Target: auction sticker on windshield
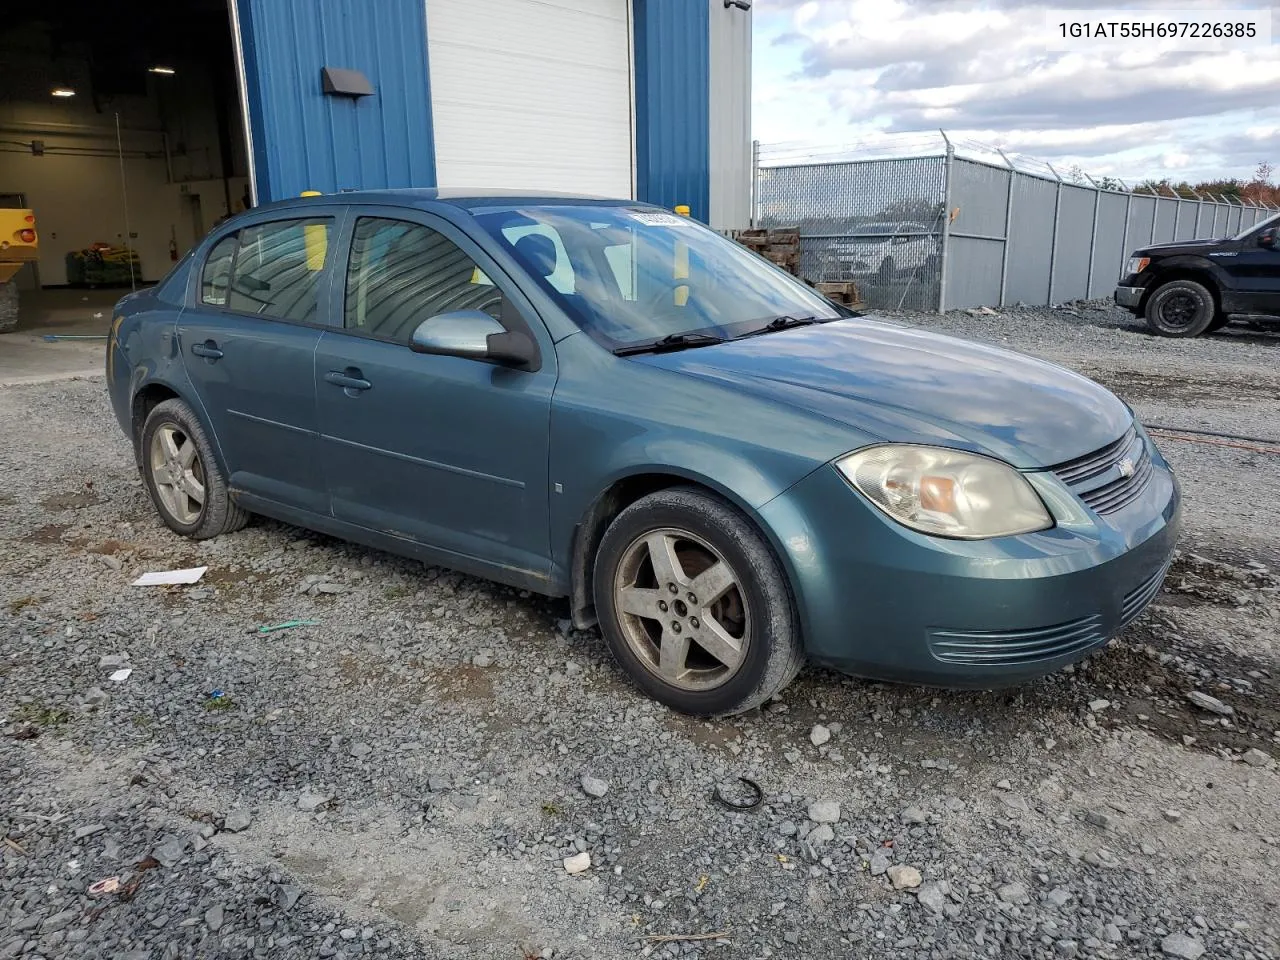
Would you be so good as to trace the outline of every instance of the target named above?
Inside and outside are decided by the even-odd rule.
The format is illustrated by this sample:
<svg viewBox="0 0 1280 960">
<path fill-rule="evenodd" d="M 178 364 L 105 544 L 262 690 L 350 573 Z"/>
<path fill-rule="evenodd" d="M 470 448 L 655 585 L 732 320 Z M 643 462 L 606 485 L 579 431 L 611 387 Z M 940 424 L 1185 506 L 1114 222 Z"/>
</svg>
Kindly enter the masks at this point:
<svg viewBox="0 0 1280 960">
<path fill-rule="evenodd" d="M 646 225 L 657 226 L 687 226 L 692 222 L 687 218 L 667 213 L 634 213 L 632 218 Z"/>
</svg>

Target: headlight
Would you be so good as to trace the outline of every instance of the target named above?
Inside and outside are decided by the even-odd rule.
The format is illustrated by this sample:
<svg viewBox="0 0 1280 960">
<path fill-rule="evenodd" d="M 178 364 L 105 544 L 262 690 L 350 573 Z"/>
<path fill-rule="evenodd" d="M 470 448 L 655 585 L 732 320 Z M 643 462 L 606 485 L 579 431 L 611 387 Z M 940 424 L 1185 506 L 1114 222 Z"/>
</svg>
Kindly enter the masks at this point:
<svg viewBox="0 0 1280 960">
<path fill-rule="evenodd" d="M 836 466 L 851 484 L 891 518 L 911 528 L 929 534 L 964 539 L 980 539 L 1013 535 L 1045 529 L 1053 526 L 1053 519 L 1026 479 L 1009 465 L 986 457 L 950 449 L 908 445 L 887 445 L 864 449 L 838 460 Z"/>
<path fill-rule="evenodd" d="M 1127 260 L 1125 271 L 1127 275 L 1132 275 L 1140 273 L 1148 266 L 1151 258 L 1145 257 L 1131 257 Z"/>
</svg>

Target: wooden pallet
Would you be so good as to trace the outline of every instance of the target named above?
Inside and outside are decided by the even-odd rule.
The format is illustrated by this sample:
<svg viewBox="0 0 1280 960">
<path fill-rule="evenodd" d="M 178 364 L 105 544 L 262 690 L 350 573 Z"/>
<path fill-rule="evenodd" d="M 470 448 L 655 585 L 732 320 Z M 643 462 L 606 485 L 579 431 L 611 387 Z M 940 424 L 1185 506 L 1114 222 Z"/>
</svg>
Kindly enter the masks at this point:
<svg viewBox="0 0 1280 960">
<path fill-rule="evenodd" d="M 734 235 L 735 240 L 771 262 L 794 275 L 799 275 L 800 257 L 801 249 L 799 232 L 795 229 L 751 229 L 741 231 Z"/>
<path fill-rule="evenodd" d="M 863 306 L 863 302 L 856 284 L 851 281 L 819 281 L 814 285 L 818 292 L 835 302 L 851 307 Z"/>
</svg>

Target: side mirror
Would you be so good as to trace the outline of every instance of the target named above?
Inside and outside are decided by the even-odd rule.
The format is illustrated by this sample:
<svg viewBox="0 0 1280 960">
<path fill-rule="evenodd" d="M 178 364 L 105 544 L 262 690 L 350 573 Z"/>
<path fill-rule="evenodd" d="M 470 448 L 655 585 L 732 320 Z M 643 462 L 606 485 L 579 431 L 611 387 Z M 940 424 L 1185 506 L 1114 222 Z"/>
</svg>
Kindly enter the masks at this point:
<svg viewBox="0 0 1280 960">
<path fill-rule="evenodd" d="M 528 367 L 537 361 L 537 347 L 528 335 L 519 331 L 509 331 L 497 320 L 481 310 L 457 310 L 435 315 L 421 322 L 411 336 L 410 347 L 414 352 L 489 361 L 509 366 Z"/>
<path fill-rule="evenodd" d="M 1257 238 L 1257 246 L 1274 250 L 1276 246 L 1276 230 L 1274 227 L 1262 232 Z"/>
</svg>

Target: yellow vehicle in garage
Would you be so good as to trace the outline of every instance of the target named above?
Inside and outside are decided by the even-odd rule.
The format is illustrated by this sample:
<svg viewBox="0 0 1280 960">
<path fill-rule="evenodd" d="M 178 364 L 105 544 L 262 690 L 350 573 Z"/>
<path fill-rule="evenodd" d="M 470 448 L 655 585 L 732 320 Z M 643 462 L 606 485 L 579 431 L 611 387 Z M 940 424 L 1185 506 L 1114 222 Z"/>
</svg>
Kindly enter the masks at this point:
<svg viewBox="0 0 1280 960">
<path fill-rule="evenodd" d="M 34 212 L 30 209 L 18 209 L 2 208 L 0 212 L 0 333 L 10 332 L 16 327 L 18 318 L 18 290 L 12 279 L 26 263 L 36 260 L 38 255 L 38 240 Z"/>
</svg>

